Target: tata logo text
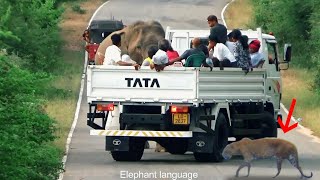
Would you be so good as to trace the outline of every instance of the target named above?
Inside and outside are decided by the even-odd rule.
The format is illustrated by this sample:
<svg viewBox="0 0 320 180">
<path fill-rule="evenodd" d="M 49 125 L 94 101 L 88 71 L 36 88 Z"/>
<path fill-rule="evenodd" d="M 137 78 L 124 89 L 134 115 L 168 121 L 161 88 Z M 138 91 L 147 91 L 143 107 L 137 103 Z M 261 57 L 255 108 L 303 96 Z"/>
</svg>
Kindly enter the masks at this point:
<svg viewBox="0 0 320 180">
<path fill-rule="evenodd" d="M 157 78 L 151 79 L 153 78 L 125 78 L 125 79 L 127 82 L 127 87 L 148 87 L 152 88 L 155 87 L 160 88 L 159 82 Z"/>
</svg>

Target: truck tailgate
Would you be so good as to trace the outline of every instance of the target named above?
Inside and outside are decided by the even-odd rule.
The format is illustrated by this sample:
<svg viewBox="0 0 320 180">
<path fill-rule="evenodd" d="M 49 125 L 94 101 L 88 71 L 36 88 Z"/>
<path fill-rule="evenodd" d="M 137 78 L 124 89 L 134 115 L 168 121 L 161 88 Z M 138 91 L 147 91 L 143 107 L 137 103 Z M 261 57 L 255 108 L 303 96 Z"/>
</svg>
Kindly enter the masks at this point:
<svg viewBox="0 0 320 180">
<path fill-rule="evenodd" d="M 186 70 L 185 68 L 170 68 L 162 72 L 157 72 L 154 70 L 150 70 L 149 67 L 144 67 L 138 71 L 134 71 L 133 67 L 115 66 L 88 66 L 87 77 L 87 97 L 89 103 L 93 101 L 121 102 L 125 101 L 136 102 L 192 102 L 197 97 L 197 71 Z"/>
</svg>

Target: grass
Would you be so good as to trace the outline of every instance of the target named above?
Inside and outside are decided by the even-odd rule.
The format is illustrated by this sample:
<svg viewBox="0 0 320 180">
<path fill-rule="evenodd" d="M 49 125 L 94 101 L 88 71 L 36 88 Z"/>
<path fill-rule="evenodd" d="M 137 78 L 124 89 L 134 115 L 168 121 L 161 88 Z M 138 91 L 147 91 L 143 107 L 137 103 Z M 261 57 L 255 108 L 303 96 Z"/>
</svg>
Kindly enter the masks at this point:
<svg viewBox="0 0 320 180">
<path fill-rule="evenodd" d="M 72 123 L 73 121 L 79 92 L 84 60 L 84 43 L 82 39 L 82 33 L 87 27 L 87 25 L 93 13 L 104 1 L 99 0 L 80 0 L 78 1 L 80 8 L 81 6 L 86 13 L 84 14 L 80 14 L 72 9 L 75 2 L 65 3 L 65 11 L 62 17 L 62 22 L 60 23 L 61 33 L 65 43 L 61 51 L 63 56 L 61 57 L 64 61 L 60 68 L 55 70 L 59 75 L 55 79 L 52 85 L 57 88 L 61 89 L 64 92 L 49 100 L 46 106 L 46 112 L 57 121 L 57 129 L 56 134 L 58 137 L 54 143 L 56 146 L 64 152 L 66 140 Z"/>
<path fill-rule="evenodd" d="M 85 11 L 78 3 L 76 3 L 72 5 L 72 9 L 73 11 L 78 13 L 81 14 L 85 14 L 86 13 L 86 9 Z"/>
<path fill-rule="evenodd" d="M 225 20 L 229 29 L 236 29 L 234 28 L 244 29 L 251 25 L 251 20 L 253 19 L 251 19 L 253 11 L 253 8 L 250 2 L 252 0 L 235 0 L 234 2 L 230 3 L 226 11 L 225 12 Z"/>
<path fill-rule="evenodd" d="M 292 99 L 294 98 L 297 100 L 293 115 L 298 118 L 300 117 L 303 119 L 301 123 L 304 126 L 309 128 L 313 131 L 314 135 L 320 136 L 320 94 L 315 93 L 312 88 L 312 82 L 315 78 L 315 74 L 305 69 L 298 68 L 294 68 L 290 67 L 290 69 L 285 71 L 281 71 L 282 79 L 282 84 L 283 88 L 282 95 L 282 103 L 289 109 Z M 252 20 L 254 8 L 249 0 L 236 0 L 229 5 L 225 13 L 226 21 L 227 25 L 229 29 L 238 28 L 248 28 L 252 24 Z"/>
</svg>

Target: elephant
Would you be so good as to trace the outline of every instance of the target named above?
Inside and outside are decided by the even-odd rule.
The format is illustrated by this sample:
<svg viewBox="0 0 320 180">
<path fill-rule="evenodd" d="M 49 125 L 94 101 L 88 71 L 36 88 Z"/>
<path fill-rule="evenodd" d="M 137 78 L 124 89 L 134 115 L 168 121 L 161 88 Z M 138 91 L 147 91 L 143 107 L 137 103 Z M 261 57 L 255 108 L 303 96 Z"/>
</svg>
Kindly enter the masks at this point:
<svg viewBox="0 0 320 180">
<path fill-rule="evenodd" d="M 139 21 L 127 26 L 120 30 L 112 33 L 101 42 L 103 43 L 100 44 L 95 57 L 95 61 L 97 65 L 101 65 L 103 63 L 104 55 L 105 51 L 108 46 L 112 45 L 111 36 L 116 33 L 121 34 L 121 48 L 122 54 L 128 54 L 131 58 L 131 59 L 135 61 L 140 65 L 146 57 L 147 59 L 147 53 L 148 49 L 152 46 L 158 46 L 159 41 L 165 38 L 165 32 L 162 26 L 159 22 L 155 21 L 146 21 L 148 22 L 140 21 Z"/>
</svg>

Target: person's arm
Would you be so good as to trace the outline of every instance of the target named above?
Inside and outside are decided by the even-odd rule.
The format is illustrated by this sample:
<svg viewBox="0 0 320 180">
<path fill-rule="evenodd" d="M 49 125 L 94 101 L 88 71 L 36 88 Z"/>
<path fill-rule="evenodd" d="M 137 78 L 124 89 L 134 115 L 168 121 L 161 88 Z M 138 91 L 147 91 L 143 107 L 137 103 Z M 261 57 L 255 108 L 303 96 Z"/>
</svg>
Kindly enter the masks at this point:
<svg viewBox="0 0 320 180">
<path fill-rule="evenodd" d="M 119 60 L 120 61 L 115 62 L 119 65 L 122 66 L 133 66 L 134 64 L 135 63 L 130 63 Z"/>
<path fill-rule="evenodd" d="M 190 54 L 190 50 L 186 50 L 182 55 L 178 57 L 173 59 L 165 65 L 168 65 L 166 66 L 174 64 L 174 62 L 176 62 L 180 61 L 184 59 L 187 59 Z"/>
</svg>

